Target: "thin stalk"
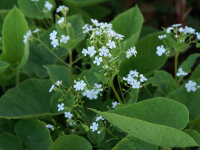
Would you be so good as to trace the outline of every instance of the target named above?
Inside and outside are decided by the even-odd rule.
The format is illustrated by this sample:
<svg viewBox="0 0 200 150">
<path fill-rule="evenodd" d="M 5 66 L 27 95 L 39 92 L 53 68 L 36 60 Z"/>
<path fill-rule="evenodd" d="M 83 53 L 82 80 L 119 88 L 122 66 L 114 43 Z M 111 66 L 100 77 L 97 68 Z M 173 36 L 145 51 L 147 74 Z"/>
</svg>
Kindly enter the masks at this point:
<svg viewBox="0 0 200 150">
<path fill-rule="evenodd" d="M 45 43 L 40 40 L 36 38 L 33 38 L 42 44 L 50 53 L 54 56 L 62 63 L 68 67 L 70 67 L 69 64 L 68 64 L 55 54 Z"/>
<path fill-rule="evenodd" d="M 121 104 L 123 104 L 123 102 L 117 92 L 113 83 L 113 81 L 111 81 L 110 85 L 117 99 L 120 103 Z"/>
<path fill-rule="evenodd" d="M 119 86 L 120 91 L 122 98 L 123 102 L 125 102 L 124 97 L 121 86 L 119 78 L 119 76 L 117 76 L 117 78 Z"/>
<path fill-rule="evenodd" d="M 71 84 L 73 87 L 73 75 L 72 64 L 73 66 L 72 57 L 72 51 L 70 49 L 69 56 L 69 62 L 70 76 Z"/>
<path fill-rule="evenodd" d="M 175 54 L 174 66 L 175 64 L 174 69 L 174 73 L 176 84 L 178 82 L 177 79 L 177 73 L 178 63 L 178 59 L 179 53 L 177 51 Z"/>
</svg>

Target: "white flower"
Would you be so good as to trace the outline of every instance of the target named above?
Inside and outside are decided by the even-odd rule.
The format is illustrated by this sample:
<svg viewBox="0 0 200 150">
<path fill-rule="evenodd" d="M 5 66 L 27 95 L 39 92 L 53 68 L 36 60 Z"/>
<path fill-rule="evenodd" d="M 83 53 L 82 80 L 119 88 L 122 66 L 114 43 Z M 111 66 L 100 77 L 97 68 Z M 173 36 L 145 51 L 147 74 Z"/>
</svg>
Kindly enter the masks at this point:
<svg viewBox="0 0 200 150">
<path fill-rule="evenodd" d="M 128 77 L 129 75 L 135 77 L 138 77 L 139 73 L 139 72 L 136 71 L 138 70 L 130 70 L 129 74 L 128 73 Z"/>
<path fill-rule="evenodd" d="M 140 74 L 140 82 L 144 82 L 147 81 L 147 77 L 146 79 L 143 74 Z"/>
<path fill-rule="evenodd" d="M 84 48 L 83 47 L 82 54 L 85 56 L 89 55 L 88 54 L 88 50 Z"/>
<path fill-rule="evenodd" d="M 86 90 L 83 92 L 83 96 L 85 96 L 91 100 L 93 99 L 97 99 L 98 97 L 98 91 L 94 89 L 90 89 L 92 90 Z"/>
<path fill-rule="evenodd" d="M 181 27 L 177 30 L 180 32 L 184 32 L 184 28 L 182 27 Z"/>
<path fill-rule="evenodd" d="M 73 126 L 77 124 L 76 123 L 75 121 L 71 119 L 69 123 L 69 126 Z"/>
<path fill-rule="evenodd" d="M 49 90 L 49 92 L 52 92 L 55 87 L 54 83 Z"/>
<path fill-rule="evenodd" d="M 94 61 L 93 62 L 95 65 L 96 63 L 98 67 L 103 60 L 102 59 L 102 57 L 98 57 L 96 56 Z"/>
<path fill-rule="evenodd" d="M 166 52 L 166 50 L 162 44 L 161 46 L 157 46 L 157 49 L 156 53 L 158 56 L 162 56 L 162 54 Z"/>
<path fill-rule="evenodd" d="M 64 110 L 64 103 L 59 104 L 57 105 L 58 109 L 58 111 L 60 111 Z"/>
<path fill-rule="evenodd" d="M 65 112 L 64 115 L 65 113 L 65 118 L 72 119 L 73 116 L 74 115 L 69 112 Z"/>
<path fill-rule="evenodd" d="M 115 101 L 116 102 L 112 102 L 112 106 L 113 110 L 117 105 L 121 104 L 119 103 Z"/>
<path fill-rule="evenodd" d="M 100 25 L 98 21 L 99 20 L 93 19 L 91 19 L 91 21 L 95 26 L 99 26 Z"/>
<path fill-rule="evenodd" d="M 65 21 L 64 17 L 61 17 L 57 22 L 59 25 L 63 23 Z"/>
<path fill-rule="evenodd" d="M 200 33 L 196 32 L 197 39 L 200 40 Z"/>
<path fill-rule="evenodd" d="M 51 41 L 51 44 L 55 49 L 58 45 L 59 47 L 59 44 L 58 39 L 54 39 Z"/>
<path fill-rule="evenodd" d="M 96 53 L 95 47 L 94 46 L 90 46 L 89 48 L 88 46 L 88 55 L 90 55 L 90 57 L 94 56 Z"/>
<path fill-rule="evenodd" d="M 126 58 L 130 58 L 132 55 L 136 56 L 137 52 L 135 47 L 132 47 L 129 49 L 128 50 L 126 53 Z"/>
<path fill-rule="evenodd" d="M 190 34 L 195 34 L 195 29 L 194 29 L 191 27 L 185 26 L 184 31 L 185 34 L 189 33 Z"/>
<path fill-rule="evenodd" d="M 131 84 L 133 89 L 139 89 L 140 87 L 140 81 L 138 81 L 134 79 Z"/>
<path fill-rule="evenodd" d="M 62 80 L 58 80 L 55 84 L 55 85 L 60 86 L 62 84 Z"/>
<path fill-rule="evenodd" d="M 53 30 L 50 34 L 50 38 L 51 40 L 56 38 L 57 34 L 57 31 Z"/>
<path fill-rule="evenodd" d="M 90 127 L 90 128 L 92 131 L 93 132 L 97 131 L 98 129 L 99 124 L 95 122 L 93 122 L 91 126 Z"/>
<path fill-rule="evenodd" d="M 181 67 L 180 69 L 179 67 L 177 74 L 176 73 L 177 77 L 181 76 L 185 76 L 189 73 L 184 72 Z"/>
<path fill-rule="evenodd" d="M 33 31 L 33 33 L 37 33 L 41 31 L 39 30 L 41 29 L 37 28 Z"/>
<path fill-rule="evenodd" d="M 100 57 L 101 56 L 103 56 L 107 57 L 109 53 L 109 49 L 107 49 L 104 45 L 103 47 L 99 49 L 100 54 L 99 52 Z"/>
<path fill-rule="evenodd" d="M 60 5 L 56 10 L 57 13 L 64 11 L 67 11 L 68 9 L 69 8 L 63 5 Z"/>
<path fill-rule="evenodd" d="M 100 134 L 102 132 L 98 131 L 97 134 Z"/>
<path fill-rule="evenodd" d="M 46 11 L 52 11 L 50 10 L 54 7 L 53 6 L 49 1 L 45 1 L 44 7 L 48 10 Z M 45 10 L 44 12 L 46 12 Z"/>
<path fill-rule="evenodd" d="M 75 90 L 77 91 L 81 90 L 82 92 L 86 86 L 86 84 L 83 80 L 79 81 L 74 80 L 75 85 L 74 86 Z"/>
<path fill-rule="evenodd" d="M 187 90 L 187 92 L 191 92 L 191 91 L 195 92 L 197 89 L 197 83 L 192 81 L 193 80 L 189 80 L 185 85 L 185 87 Z"/>
<path fill-rule="evenodd" d="M 107 44 L 106 45 L 111 49 L 116 48 L 115 42 L 110 40 L 109 40 Z"/>
<path fill-rule="evenodd" d="M 70 36 L 61 35 L 60 43 L 62 43 L 67 44 L 67 41 L 70 40 Z"/>
<path fill-rule="evenodd" d="M 105 119 L 101 116 L 100 116 L 96 118 L 96 122 L 100 120 L 104 120 Z"/>
<path fill-rule="evenodd" d="M 101 92 L 103 91 L 102 86 L 102 84 L 100 84 L 94 83 L 94 89 L 95 87 L 96 91 Z"/>
<path fill-rule="evenodd" d="M 26 44 L 28 42 L 28 38 L 32 35 L 32 33 L 30 29 L 24 36 L 24 38 L 23 42 Z"/>
<path fill-rule="evenodd" d="M 163 35 L 159 35 L 158 37 L 160 40 L 167 37 L 167 35 L 165 34 Z"/>
<path fill-rule="evenodd" d="M 166 32 L 168 33 L 172 32 L 170 31 L 173 30 L 173 27 L 168 27 Z"/>
<path fill-rule="evenodd" d="M 50 124 L 47 124 L 46 127 L 47 128 L 52 130 L 53 132 L 54 130 L 54 126 Z"/>
</svg>

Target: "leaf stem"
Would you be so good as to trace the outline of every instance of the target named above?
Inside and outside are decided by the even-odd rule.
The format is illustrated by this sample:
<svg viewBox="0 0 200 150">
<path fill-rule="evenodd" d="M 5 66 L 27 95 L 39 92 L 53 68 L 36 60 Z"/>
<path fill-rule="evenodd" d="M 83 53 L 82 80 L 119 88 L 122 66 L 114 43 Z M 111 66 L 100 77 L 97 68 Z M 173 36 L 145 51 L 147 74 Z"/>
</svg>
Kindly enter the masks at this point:
<svg viewBox="0 0 200 150">
<path fill-rule="evenodd" d="M 71 85 L 73 88 L 73 69 L 72 71 L 73 67 L 72 69 L 73 62 L 72 61 L 72 50 L 70 50 L 69 53 L 69 63 L 70 75 Z"/>
<path fill-rule="evenodd" d="M 33 38 L 42 44 L 50 53 L 54 56 L 62 63 L 68 67 L 70 67 L 70 65 L 68 64 L 55 54 L 46 44 L 39 39 L 35 38 Z"/>
<path fill-rule="evenodd" d="M 125 102 L 124 97 L 121 86 L 119 78 L 119 76 L 117 74 L 117 78 L 119 86 L 120 91 L 122 98 L 123 102 Z"/>
<path fill-rule="evenodd" d="M 177 52 L 175 52 L 175 56 L 174 65 L 174 73 L 176 84 L 178 82 L 177 79 L 177 70 L 178 66 L 177 68 L 178 64 L 178 59 L 179 53 Z"/>
</svg>

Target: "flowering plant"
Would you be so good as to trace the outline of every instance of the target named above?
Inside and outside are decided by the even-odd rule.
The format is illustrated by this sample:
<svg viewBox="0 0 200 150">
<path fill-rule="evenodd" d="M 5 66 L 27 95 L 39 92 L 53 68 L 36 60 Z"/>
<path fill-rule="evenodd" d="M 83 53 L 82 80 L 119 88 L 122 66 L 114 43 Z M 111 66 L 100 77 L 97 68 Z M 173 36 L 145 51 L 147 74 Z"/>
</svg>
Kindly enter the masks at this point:
<svg viewBox="0 0 200 150">
<path fill-rule="evenodd" d="M 159 31 L 140 37 L 144 19 L 139 7 L 135 6 L 120 14 L 109 22 L 102 22 L 84 15 L 82 9 L 74 9 L 79 4 L 71 1 L 61 4 L 52 0 L 18 0 L 18 5 L 10 9 L 3 22 L 2 30 L 0 64 L 0 83 L 2 90 L 2 95 L 0 99 L 0 149 L 7 150 L 8 143 L 12 145 L 10 149 L 58 150 L 65 149 L 78 150 L 107 149 L 119 150 L 134 149 L 157 150 L 161 149 L 170 150 L 178 148 L 191 148 L 200 146 L 200 130 L 198 126 L 200 122 L 200 104 L 199 100 L 200 92 L 200 67 L 197 63 L 199 57 L 200 33 L 193 28 L 178 23 Z M 172 58 L 174 58 L 172 75 L 169 71 L 160 70 Z M 198 49 L 181 62 L 178 58 L 184 53 L 189 51 L 191 47 Z"/>
</svg>

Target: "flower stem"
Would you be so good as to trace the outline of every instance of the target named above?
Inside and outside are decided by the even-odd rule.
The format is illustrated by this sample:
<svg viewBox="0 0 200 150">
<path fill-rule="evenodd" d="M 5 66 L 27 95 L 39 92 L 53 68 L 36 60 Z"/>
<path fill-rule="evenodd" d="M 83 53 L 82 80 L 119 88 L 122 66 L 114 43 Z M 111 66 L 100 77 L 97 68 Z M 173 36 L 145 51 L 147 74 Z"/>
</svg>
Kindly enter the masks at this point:
<svg viewBox="0 0 200 150">
<path fill-rule="evenodd" d="M 70 50 L 69 53 L 69 63 L 70 75 L 71 85 L 73 88 L 73 75 L 72 64 L 73 66 L 72 57 L 72 50 Z"/>
<path fill-rule="evenodd" d="M 69 64 L 68 64 L 55 54 L 46 44 L 39 39 L 35 38 L 33 38 L 42 44 L 50 53 L 54 56 L 62 63 L 68 67 L 69 67 Z"/>
<path fill-rule="evenodd" d="M 112 80 L 110 85 L 117 99 L 120 103 L 121 104 L 123 104 L 123 102 L 117 92 L 113 83 L 113 82 Z"/>
<path fill-rule="evenodd" d="M 177 83 L 178 82 L 177 79 L 177 70 L 178 66 L 177 68 L 178 64 L 178 59 L 179 53 L 177 52 L 175 52 L 175 55 L 174 66 L 175 64 L 174 69 L 174 74 L 176 82 Z"/>
</svg>

